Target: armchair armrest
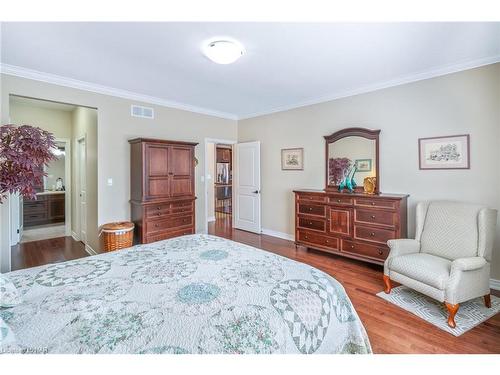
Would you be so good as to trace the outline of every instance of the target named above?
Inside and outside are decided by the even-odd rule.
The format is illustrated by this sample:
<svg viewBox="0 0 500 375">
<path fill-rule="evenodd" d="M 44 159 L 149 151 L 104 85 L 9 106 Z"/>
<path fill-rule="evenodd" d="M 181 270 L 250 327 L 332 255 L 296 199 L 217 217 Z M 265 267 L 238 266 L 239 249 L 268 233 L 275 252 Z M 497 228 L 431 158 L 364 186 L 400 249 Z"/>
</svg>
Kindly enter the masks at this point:
<svg viewBox="0 0 500 375">
<path fill-rule="evenodd" d="M 413 239 L 396 239 L 392 240 L 388 240 L 387 243 L 390 249 L 390 253 L 384 263 L 384 275 L 389 275 L 389 271 L 392 258 L 403 255 L 408 254 L 416 253 L 420 252 L 420 241 Z"/>
<path fill-rule="evenodd" d="M 420 252 L 420 242 L 414 239 L 395 239 L 393 240 L 388 240 L 387 243 L 390 249 L 389 257 L 391 257 Z"/>
<path fill-rule="evenodd" d="M 457 259 L 452 262 L 451 267 L 452 272 L 455 271 L 469 271 L 479 269 L 485 266 L 487 262 L 486 262 L 485 258 L 481 257 L 469 257 L 465 258 L 461 258 Z"/>
</svg>

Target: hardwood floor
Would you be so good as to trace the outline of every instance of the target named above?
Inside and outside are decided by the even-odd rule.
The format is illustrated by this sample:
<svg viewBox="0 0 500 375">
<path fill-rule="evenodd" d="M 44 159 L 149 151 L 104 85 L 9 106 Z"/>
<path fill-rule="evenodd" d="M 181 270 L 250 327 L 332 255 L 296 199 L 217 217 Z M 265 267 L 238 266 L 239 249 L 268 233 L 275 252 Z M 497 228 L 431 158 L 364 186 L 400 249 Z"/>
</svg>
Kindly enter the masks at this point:
<svg viewBox="0 0 500 375">
<path fill-rule="evenodd" d="M 327 272 L 341 283 L 344 287 L 367 331 L 374 353 L 500 353 L 500 313 L 460 337 L 455 337 L 441 330 L 408 312 L 376 296 L 383 288 L 382 274 L 383 270 L 382 266 L 372 265 L 358 261 L 306 249 L 302 247 L 296 250 L 293 242 L 269 236 L 256 234 L 232 229 L 228 219 L 214 222 L 209 224 L 209 233 L 273 252 L 310 265 Z M 498 291 L 494 291 L 497 296 Z"/>
<path fill-rule="evenodd" d="M 375 295 L 383 289 L 382 274 L 382 267 L 302 248 L 296 250 L 293 242 L 273 237 L 231 229 L 231 220 L 230 215 L 209 224 L 209 233 L 273 252 L 311 265 L 328 273 L 342 283 L 367 330 L 374 353 L 500 353 L 500 313 L 460 337 L 455 337 L 439 329 L 410 313 L 379 298 Z M 12 248 L 13 270 L 88 256 L 82 243 L 74 241 L 71 237 L 58 238 L 17 245 Z M 499 295 L 497 290 L 494 294 Z"/>
<path fill-rule="evenodd" d="M 59 237 L 50 239 L 21 243 L 11 247 L 11 253 L 12 270 L 16 270 L 65 261 L 90 256 L 85 250 L 84 244 L 76 241 L 71 237 Z"/>
</svg>

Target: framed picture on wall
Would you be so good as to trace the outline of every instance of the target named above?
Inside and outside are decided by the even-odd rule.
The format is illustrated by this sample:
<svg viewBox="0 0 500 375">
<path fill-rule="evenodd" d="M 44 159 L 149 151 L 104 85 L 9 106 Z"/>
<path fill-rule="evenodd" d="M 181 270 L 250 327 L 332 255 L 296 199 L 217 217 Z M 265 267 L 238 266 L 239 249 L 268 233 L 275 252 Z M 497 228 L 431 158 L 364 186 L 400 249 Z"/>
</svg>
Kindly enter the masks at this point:
<svg viewBox="0 0 500 375">
<path fill-rule="evenodd" d="M 469 142 L 470 138 L 468 134 L 464 135 L 458 135 L 437 137 L 423 138 L 419 138 L 419 169 L 423 170 L 432 169 L 470 169 L 470 146 Z"/>
<path fill-rule="evenodd" d="M 356 159 L 355 161 L 356 171 L 359 172 L 371 172 L 372 168 L 372 159 Z"/>
<path fill-rule="evenodd" d="M 303 157 L 303 148 L 293 148 L 289 149 L 281 149 L 281 166 L 282 170 L 303 170 L 304 167 L 303 162 L 304 162 Z"/>
</svg>

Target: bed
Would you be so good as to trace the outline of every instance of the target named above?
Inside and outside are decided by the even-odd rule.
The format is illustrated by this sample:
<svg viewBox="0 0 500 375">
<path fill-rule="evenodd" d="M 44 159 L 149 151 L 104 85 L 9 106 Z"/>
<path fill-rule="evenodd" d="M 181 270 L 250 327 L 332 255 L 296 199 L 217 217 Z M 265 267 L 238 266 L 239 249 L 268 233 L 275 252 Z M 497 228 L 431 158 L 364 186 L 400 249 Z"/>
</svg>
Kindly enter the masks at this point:
<svg viewBox="0 0 500 375">
<path fill-rule="evenodd" d="M 0 315 L 15 336 L 15 340 L 1 348 L 3 352 L 22 353 L 161 353 L 181 354 L 190 353 L 290 353 L 294 354 L 371 353 L 371 347 L 365 330 L 344 289 L 335 279 L 315 268 L 262 250 L 215 236 L 198 234 L 181 237 L 110 253 L 13 272 L 6 274 L 23 296 L 23 302 L 17 306 L 0 310 Z"/>
</svg>

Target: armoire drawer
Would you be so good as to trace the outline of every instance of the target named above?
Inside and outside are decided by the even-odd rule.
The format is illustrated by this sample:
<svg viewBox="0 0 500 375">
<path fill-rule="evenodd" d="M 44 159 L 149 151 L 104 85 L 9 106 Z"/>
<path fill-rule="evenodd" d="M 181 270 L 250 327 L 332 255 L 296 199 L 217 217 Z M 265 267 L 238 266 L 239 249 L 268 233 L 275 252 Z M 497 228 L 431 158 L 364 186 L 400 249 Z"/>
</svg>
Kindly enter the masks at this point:
<svg viewBox="0 0 500 375">
<path fill-rule="evenodd" d="M 180 236 L 194 234 L 194 228 L 185 228 L 185 229 L 160 233 L 151 235 L 148 235 L 146 238 L 145 243 L 149 243 L 163 240 Z"/>
<path fill-rule="evenodd" d="M 389 226 L 394 227 L 396 224 L 396 217 L 395 213 L 387 211 L 366 209 L 355 208 L 354 213 L 354 218 L 355 222 L 368 223 L 372 224 Z"/>
<path fill-rule="evenodd" d="M 325 220 L 315 219 L 307 217 L 299 217 L 298 222 L 298 226 L 302 228 L 310 229 L 325 232 L 326 222 Z"/>
<path fill-rule="evenodd" d="M 182 202 L 172 203 L 171 206 L 171 212 L 172 214 L 185 213 L 192 213 L 193 211 L 193 204 L 190 200 L 189 202 Z"/>
<path fill-rule="evenodd" d="M 314 245 L 318 245 L 326 247 L 337 250 L 339 249 L 339 239 L 305 231 L 298 231 L 298 241 L 302 243 L 306 243 Z"/>
<path fill-rule="evenodd" d="M 326 208 L 324 205 L 320 205 L 308 204 L 299 203 L 299 208 L 298 206 L 299 213 L 306 214 L 315 215 L 325 217 L 326 215 Z"/>
<path fill-rule="evenodd" d="M 386 245 L 387 241 L 391 239 L 396 239 L 396 232 L 393 230 L 376 228 L 367 226 L 354 225 L 354 238 L 363 240 L 373 242 Z"/>
<path fill-rule="evenodd" d="M 146 222 L 146 231 L 149 235 L 151 233 L 165 231 L 174 229 L 178 227 L 193 225 L 193 219 L 192 215 L 188 216 L 181 217 L 171 218 L 163 220 L 150 220 Z"/>
<path fill-rule="evenodd" d="M 156 205 L 152 205 L 148 206 L 145 208 L 146 212 L 146 217 L 149 218 L 155 218 L 164 217 L 170 214 L 170 204 L 158 204 Z"/>
<path fill-rule="evenodd" d="M 341 251 L 352 254 L 364 256 L 376 259 L 385 260 L 389 254 L 389 250 L 383 246 L 378 246 L 359 243 L 354 242 L 346 240 L 342 240 Z"/>
</svg>

